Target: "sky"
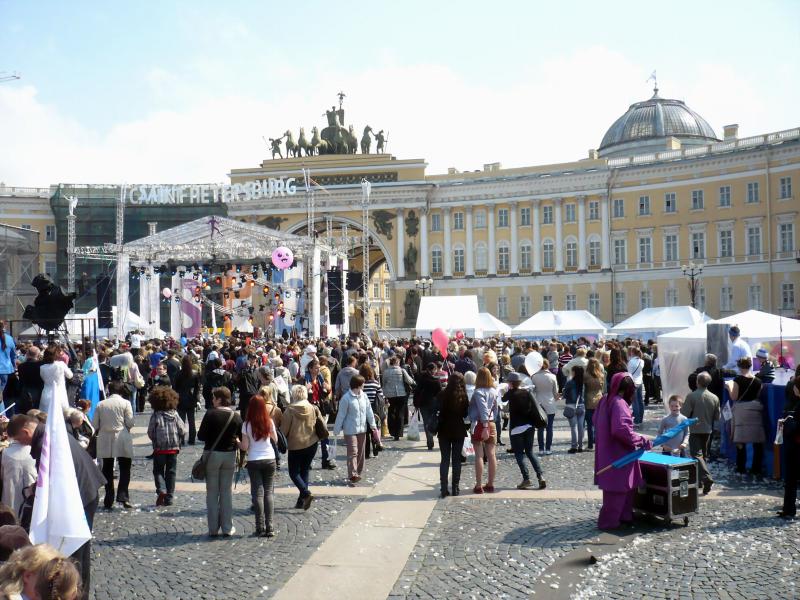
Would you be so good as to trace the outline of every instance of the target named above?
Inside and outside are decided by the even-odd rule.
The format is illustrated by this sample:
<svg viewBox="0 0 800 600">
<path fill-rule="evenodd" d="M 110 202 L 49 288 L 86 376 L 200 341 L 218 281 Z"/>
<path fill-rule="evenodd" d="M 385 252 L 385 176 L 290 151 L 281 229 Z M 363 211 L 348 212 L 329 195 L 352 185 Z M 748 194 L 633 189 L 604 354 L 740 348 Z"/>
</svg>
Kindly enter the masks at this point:
<svg viewBox="0 0 800 600">
<path fill-rule="evenodd" d="M 585 159 L 589 149 L 597 148 L 608 126 L 632 104 L 653 95 L 649 75 L 656 70 L 661 96 L 680 99 L 707 119 L 720 137 L 724 124 L 739 123 L 741 137 L 800 126 L 800 1 L 682 1 L 654 4 L 640 2 L 430 1 L 379 2 L 148 0 L 133 2 L 0 0 L 0 72 L 19 72 L 20 80 L 0 83 L 0 182 L 15 186 L 46 186 L 56 183 L 224 183 L 231 168 L 254 167 L 270 156 L 264 139 L 325 126 L 324 110 L 337 103 L 336 92 L 345 91 L 346 125 L 353 125 L 359 137 L 365 125 L 388 133 L 387 151 L 401 159 L 425 158 L 430 175 L 449 169 L 472 170 L 497 161 L 507 168 Z"/>
</svg>

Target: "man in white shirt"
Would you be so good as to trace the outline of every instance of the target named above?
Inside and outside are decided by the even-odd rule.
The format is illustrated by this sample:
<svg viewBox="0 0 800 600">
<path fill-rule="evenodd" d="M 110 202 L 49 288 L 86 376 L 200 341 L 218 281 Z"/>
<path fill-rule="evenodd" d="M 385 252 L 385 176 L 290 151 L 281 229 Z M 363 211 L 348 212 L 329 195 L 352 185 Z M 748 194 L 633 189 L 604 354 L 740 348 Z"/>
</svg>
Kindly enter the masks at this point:
<svg viewBox="0 0 800 600">
<path fill-rule="evenodd" d="M 636 392 L 633 403 L 632 408 L 634 424 L 642 424 L 644 413 L 643 388 L 643 375 L 644 363 L 641 350 L 637 347 L 632 347 L 629 351 L 629 360 L 627 365 L 627 369 L 633 382 L 636 387 Z"/>
<path fill-rule="evenodd" d="M 743 358 L 748 358 L 752 359 L 752 353 L 748 344 L 740 338 L 740 330 L 738 326 L 734 325 L 729 330 L 730 345 L 729 348 L 729 361 L 724 365 L 723 369 L 734 370 L 737 368 L 737 362 Z"/>
<path fill-rule="evenodd" d="M 140 334 L 138 330 L 134 330 L 130 335 L 131 347 L 133 349 L 140 349 L 141 347 L 142 336 Z"/>
<path fill-rule="evenodd" d="M 38 424 L 26 415 L 18 415 L 9 422 L 7 433 L 12 442 L 0 455 L 0 471 L 2 471 L 2 495 L 0 502 L 13 510 L 15 515 L 19 515 L 19 510 L 24 501 L 23 490 L 36 482 L 37 478 L 36 464 L 30 453 L 30 446 L 25 444 L 25 440 L 30 440 Z"/>
</svg>

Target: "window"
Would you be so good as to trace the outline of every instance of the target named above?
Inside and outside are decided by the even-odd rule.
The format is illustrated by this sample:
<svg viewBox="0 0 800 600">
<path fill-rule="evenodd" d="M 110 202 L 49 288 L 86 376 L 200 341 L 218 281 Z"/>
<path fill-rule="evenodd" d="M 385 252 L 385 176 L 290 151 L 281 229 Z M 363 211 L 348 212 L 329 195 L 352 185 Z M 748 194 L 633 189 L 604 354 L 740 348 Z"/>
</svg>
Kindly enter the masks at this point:
<svg viewBox="0 0 800 600">
<path fill-rule="evenodd" d="M 719 256 L 722 258 L 729 258 L 733 257 L 733 232 L 730 230 L 719 230 Z"/>
<path fill-rule="evenodd" d="M 781 288 L 781 306 L 782 310 L 795 310 L 795 296 L 794 283 L 790 282 L 783 282 Z"/>
<path fill-rule="evenodd" d="M 547 311 L 553 311 L 553 299 L 552 295 L 542 295 L 542 310 Z"/>
<path fill-rule="evenodd" d="M 453 215 L 453 230 L 464 230 L 464 212 L 454 212 Z"/>
<path fill-rule="evenodd" d="M 614 239 L 614 265 L 625 265 L 627 261 L 626 260 L 626 239 Z"/>
<path fill-rule="evenodd" d="M 373 282 L 373 292 L 372 296 L 374 300 L 375 299 L 379 298 L 380 294 L 379 295 L 380 286 L 379 282 Z"/>
<path fill-rule="evenodd" d="M 599 293 L 593 292 L 589 294 L 588 303 L 588 310 L 594 315 L 598 317 L 600 316 L 600 300 Z"/>
<path fill-rule="evenodd" d="M 732 312 L 734 304 L 733 290 L 732 286 L 722 286 L 720 289 L 720 312 Z"/>
<path fill-rule="evenodd" d="M 477 210 L 474 214 L 474 228 L 486 228 L 486 210 Z"/>
<path fill-rule="evenodd" d="M 751 182 L 747 184 L 747 203 L 759 203 L 759 182 Z"/>
<path fill-rule="evenodd" d="M 624 316 L 626 313 L 626 306 L 625 291 L 617 291 L 614 296 L 615 310 L 615 315 L 620 316 Z"/>
<path fill-rule="evenodd" d="M 756 310 L 762 310 L 761 293 L 761 286 L 756 284 L 757 285 L 750 285 L 748 289 L 748 299 L 749 309 Z"/>
<path fill-rule="evenodd" d="M 543 268 L 548 269 L 554 268 L 554 246 L 553 242 L 548 240 L 543 243 Z"/>
<path fill-rule="evenodd" d="M 390 296 L 390 287 L 388 282 L 384 282 L 384 298 L 388 300 Z"/>
<path fill-rule="evenodd" d="M 702 210 L 704 207 L 704 195 L 703 190 L 692 190 L 692 210 Z"/>
<path fill-rule="evenodd" d="M 520 247 L 520 269 L 526 271 L 531 270 L 531 245 L 527 243 L 523 243 Z"/>
<path fill-rule="evenodd" d="M 498 299 L 498 318 L 503 319 L 508 318 L 508 304 L 506 296 L 500 296 Z"/>
<path fill-rule="evenodd" d="M 388 312 L 387 311 L 384 315 L 384 327 L 386 328 L 390 327 L 390 313 Z"/>
<path fill-rule="evenodd" d="M 475 266 L 476 270 L 482 271 L 486 271 L 488 267 L 488 253 L 486 245 L 482 243 L 480 243 L 475 246 Z"/>
<path fill-rule="evenodd" d="M 572 293 L 567 293 L 565 301 L 565 310 L 577 310 L 577 303 L 576 294 Z"/>
<path fill-rule="evenodd" d="M 691 232 L 691 253 L 690 257 L 693 259 L 705 259 L 705 232 Z"/>
<path fill-rule="evenodd" d="M 57 266 L 55 261 L 45 261 L 45 273 L 52 278 L 56 276 L 56 272 Z"/>
<path fill-rule="evenodd" d="M 497 265 L 498 271 L 503 272 L 509 272 L 509 267 L 510 253 L 508 245 L 502 245 L 498 247 L 497 261 Z"/>
<path fill-rule="evenodd" d="M 56 229 L 55 225 L 46 225 L 46 232 L 45 241 L 50 242 L 56 242 Z"/>
<path fill-rule="evenodd" d="M 543 224 L 553 224 L 553 205 L 542 206 L 543 214 Z"/>
<path fill-rule="evenodd" d="M 589 266 L 594 267 L 600 266 L 601 258 L 601 244 L 599 240 L 589 240 Z"/>
<path fill-rule="evenodd" d="M 678 238 L 677 234 L 668 234 L 664 236 L 664 260 L 669 262 L 679 261 L 678 242 Z"/>
<path fill-rule="evenodd" d="M 380 314 L 379 312 L 375 312 L 373 316 L 374 324 L 374 328 L 378 329 L 379 327 L 380 329 Z"/>
<path fill-rule="evenodd" d="M 523 318 L 530 316 L 531 304 L 531 300 L 530 296 L 524 295 L 520 297 L 520 316 Z"/>
<path fill-rule="evenodd" d="M 794 228 L 793 223 L 781 223 L 779 226 L 779 251 L 785 253 L 789 253 L 794 251 Z"/>
<path fill-rule="evenodd" d="M 665 295 L 665 304 L 669 307 L 673 307 L 678 305 L 678 290 L 675 288 L 667 288 Z"/>
<path fill-rule="evenodd" d="M 21 229 L 30 230 L 32 229 L 32 226 L 29 224 L 21 224 Z"/>
<path fill-rule="evenodd" d="M 719 189 L 719 207 L 731 207 L 731 190 L 730 186 L 721 186 Z"/>
<path fill-rule="evenodd" d="M 792 186 L 791 177 L 781 177 L 779 182 L 780 190 L 780 199 L 787 199 L 792 197 Z"/>
<path fill-rule="evenodd" d="M 520 209 L 520 222 L 521 226 L 531 226 L 531 211 L 530 207 L 524 207 Z"/>
<path fill-rule="evenodd" d="M 667 192 L 669 193 L 665 193 L 664 200 L 664 213 L 673 213 L 677 212 L 677 204 L 676 193 L 672 192 Z"/>
<path fill-rule="evenodd" d="M 643 216 L 644 215 L 650 215 L 650 196 L 641 196 L 639 199 L 639 215 Z"/>
<path fill-rule="evenodd" d="M 589 201 L 589 220 L 599 220 L 600 218 L 599 201 Z"/>
<path fill-rule="evenodd" d="M 431 223 L 430 230 L 435 232 L 438 231 L 442 231 L 442 222 L 440 213 L 431 213 Z"/>
<path fill-rule="evenodd" d="M 436 274 L 442 274 L 442 250 L 438 247 L 434 247 L 431 251 L 431 271 Z"/>
<path fill-rule="evenodd" d="M 457 273 L 465 273 L 465 252 L 464 248 L 454 248 L 454 256 L 453 254 L 454 262 L 454 271 Z"/>
<path fill-rule="evenodd" d="M 648 264 L 652 262 L 652 241 L 650 237 L 643 237 L 638 239 L 639 245 L 639 264 Z"/>
<path fill-rule="evenodd" d="M 752 225 L 747 227 L 747 254 L 750 256 L 756 256 L 761 254 L 761 227 L 757 225 Z"/>
<path fill-rule="evenodd" d="M 624 217 L 624 199 L 613 199 L 613 218 L 620 218 Z"/>
<path fill-rule="evenodd" d="M 478 304 L 479 312 L 486 312 L 486 304 L 485 297 L 479 294 L 478 299 Z"/>
<path fill-rule="evenodd" d="M 570 203 L 565 205 L 565 222 L 571 223 L 576 221 L 576 207 L 574 203 Z"/>
<path fill-rule="evenodd" d="M 640 293 L 640 311 L 652 307 L 652 292 L 649 290 L 641 290 Z"/>
<path fill-rule="evenodd" d="M 566 266 L 569 268 L 577 268 L 577 257 L 578 251 L 577 246 L 577 242 L 573 241 L 568 241 L 566 244 Z"/>
<path fill-rule="evenodd" d="M 509 227 L 509 210 L 504 208 L 498 209 L 498 227 Z"/>
<path fill-rule="evenodd" d="M 696 309 L 701 312 L 706 312 L 706 295 L 704 287 L 701 286 L 696 289 L 696 297 L 695 299 Z"/>
</svg>

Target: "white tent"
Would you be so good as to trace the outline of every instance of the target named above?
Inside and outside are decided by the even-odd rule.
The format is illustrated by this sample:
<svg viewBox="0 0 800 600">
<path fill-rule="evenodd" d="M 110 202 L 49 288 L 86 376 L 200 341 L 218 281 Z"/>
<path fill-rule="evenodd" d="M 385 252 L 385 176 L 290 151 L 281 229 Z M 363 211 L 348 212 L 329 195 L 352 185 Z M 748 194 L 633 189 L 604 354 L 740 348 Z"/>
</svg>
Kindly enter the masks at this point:
<svg viewBox="0 0 800 600">
<path fill-rule="evenodd" d="M 67 328 L 71 339 L 77 341 L 81 339 L 81 323 L 80 319 L 84 319 L 84 333 L 87 337 L 92 335 L 98 319 L 98 308 L 94 308 L 85 314 L 67 315 Z M 162 339 L 168 334 L 159 329 L 153 332 L 140 316 L 128 310 L 125 322 L 123 337 L 133 330 L 143 331 L 147 337 L 153 336 Z M 26 329 L 21 333 L 21 337 L 36 337 L 41 333 L 38 327 L 33 326 Z M 112 338 L 115 334 L 115 329 L 96 328 L 98 338 L 107 337 Z M 112 310 L 113 324 L 117 325 L 117 307 L 113 305 Z"/>
<path fill-rule="evenodd" d="M 481 312 L 479 315 L 482 331 L 484 336 L 492 336 L 503 335 L 507 336 L 511 334 L 512 328 L 504 323 L 499 319 L 487 312 Z"/>
<path fill-rule="evenodd" d="M 426 296 L 421 298 L 416 325 L 416 335 L 424 337 L 429 337 L 434 329 L 441 328 L 453 334 L 460 330 L 468 337 L 483 337 L 483 333 L 479 316 L 477 296 L 471 295 L 467 296 Z"/>
<path fill-rule="evenodd" d="M 721 324 L 736 325 L 740 328 L 741 336 L 753 349 L 767 342 L 800 340 L 800 320 L 783 317 L 755 310 L 747 311 L 705 323 L 700 323 L 686 329 L 676 331 L 658 336 L 659 361 L 661 370 L 661 380 L 665 398 L 672 394 L 686 395 L 689 391 L 687 379 L 689 374 L 704 363 L 707 345 L 707 324 Z"/>
<path fill-rule="evenodd" d="M 568 337 L 591 336 L 601 336 L 606 333 L 606 325 L 589 312 L 585 310 L 575 310 L 573 311 L 540 311 L 516 327 L 512 331 L 513 336 L 532 337 Z"/>
<path fill-rule="evenodd" d="M 672 307 L 654 307 L 644 309 L 613 327 L 609 332 L 620 335 L 633 335 L 643 338 L 654 338 L 661 334 L 684 329 L 711 320 L 708 316 L 689 306 L 676 306 Z"/>
</svg>

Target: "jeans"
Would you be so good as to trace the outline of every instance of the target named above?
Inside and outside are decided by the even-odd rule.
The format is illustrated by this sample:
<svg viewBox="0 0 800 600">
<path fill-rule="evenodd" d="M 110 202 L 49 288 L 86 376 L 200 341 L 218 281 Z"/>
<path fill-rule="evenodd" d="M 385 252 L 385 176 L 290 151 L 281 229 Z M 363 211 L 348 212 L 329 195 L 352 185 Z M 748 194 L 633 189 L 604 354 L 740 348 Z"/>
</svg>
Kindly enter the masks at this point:
<svg viewBox="0 0 800 600">
<path fill-rule="evenodd" d="M 389 405 L 388 414 L 388 425 L 389 431 L 392 436 L 397 438 L 402 437 L 404 421 L 403 416 L 403 410 L 406 410 L 407 398 L 405 397 L 388 398 Z"/>
<path fill-rule="evenodd" d="M 594 428 L 593 419 L 594 409 L 585 409 L 585 425 L 587 436 L 588 448 L 593 448 L 594 444 Z"/>
<path fill-rule="evenodd" d="M 435 416 L 435 409 L 432 405 L 423 407 L 420 410 L 423 422 L 427 445 L 429 450 L 433 449 L 434 445 L 434 436 L 429 428 L 429 424 Z"/>
<path fill-rule="evenodd" d="M 347 455 L 347 461 L 348 477 L 352 478 L 357 476 L 360 477 L 364 469 L 365 453 L 365 444 L 371 443 L 366 437 L 367 433 L 360 433 L 353 435 L 344 434 L 344 440 L 346 445 Z"/>
<path fill-rule="evenodd" d="M 274 497 L 274 478 L 276 470 L 276 460 L 257 460 L 246 463 L 249 476 L 252 502 L 255 507 L 256 532 L 273 531 Z"/>
<path fill-rule="evenodd" d="M 571 440 L 571 448 L 578 448 L 583 446 L 584 425 L 585 415 L 585 409 L 582 405 L 576 408 L 573 417 L 569 418 L 568 421 L 570 426 Z"/>
<path fill-rule="evenodd" d="M 335 462 L 335 456 L 332 460 L 329 453 L 329 439 L 324 439 L 319 442 L 321 449 L 321 459 L 324 464 L 330 462 Z M 329 416 L 323 414 L 322 419 L 327 427 Z"/>
<path fill-rule="evenodd" d="M 206 499 L 208 530 L 210 535 L 216 535 L 221 528 L 223 534 L 230 534 L 233 528 L 232 519 L 232 494 L 236 452 L 211 451 L 206 468 Z"/>
<path fill-rule="evenodd" d="M 309 471 L 318 446 L 318 442 L 304 449 L 288 451 L 288 470 L 289 476 L 292 481 L 299 490 L 301 499 L 311 495 L 308 488 L 309 476 Z"/>
<path fill-rule="evenodd" d="M 187 424 L 189 431 L 189 436 L 188 443 L 192 446 L 195 442 L 196 434 L 195 411 L 195 407 L 178 407 L 178 413 L 181 419 Z"/>
<path fill-rule="evenodd" d="M 119 467 L 119 475 L 118 486 L 116 492 L 116 501 L 121 502 L 129 501 L 128 487 L 131 475 L 131 468 L 132 458 L 118 457 L 117 460 Z M 115 498 L 115 494 L 113 474 L 114 470 L 114 462 L 115 458 L 103 458 L 102 469 L 103 474 L 106 479 L 104 504 L 105 508 L 112 508 Z"/>
<path fill-rule="evenodd" d="M 537 458 L 533 453 L 534 433 L 534 427 L 531 427 L 522 433 L 510 436 L 510 441 L 513 452 L 522 476 L 524 480 L 530 480 L 529 471 L 524 460 L 526 455 L 539 479 L 543 478 L 543 472 L 540 464 Z"/>
<path fill-rule="evenodd" d="M 550 451 L 551 449 L 553 437 L 553 426 L 555 414 L 547 414 L 546 437 L 546 443 L 545 440 L 545 428 L 538 428 L 537 432 L 539 451 Z"/>
<path fill-rule="evenodd" d="M 503 443 L 501 442 L 502 428 L 502 414 L 500 410 L 498 410 L 496 415 L 495 422 L 497 433 L 497 444 Z"/>
<path fill-rule="evenodd" d="M 796 515 L 797 488 L 798 486 L 798 473 L 800 470 L 800 448 L 798 448 L 798 442 L 794 441 L 793 434 L 785 437 L 784 448 L 785 453 L 784 494 L 782 512 L 788 515 Z"/>
<path fill-rule="evenodd" d="M 0 374 L 0 414 L 4 411 L 6 407 L 5 406 L 3 393 L 8 381 L 10 374 Z M 10 419 L 13 415 L 14 409 L 12 408 L 3 414 Z"/>
<path fill-rule="evenodd" d="M 176 474 L 177 468 L 177 454 L 154 454 L 153 459 L 153 472 L 157 494 L 165 493 L 167 499 L 172 500 L 175 489 Z"/>
<path fill-rule="evenodd" d="M 755 475 L 761 475 L 763 467 L 764 449 L 764 443 L 753 443 L 753 455 L 751 469 L 751 473 Z M 736 471 L 739 473 L 744 473 L 746 469 L 747 453 L 747 444 L 743 443 L 736 444 Z"/>
<path fill-rule="evenodd" d="M 439 437 L 439 447 L 441 456 L 440 469 L 440 487 L 442 492 L 448 491 L 448 476 L 451 464 L 452 462 L 452 487 L 455 491 L 459 486 L 462 462 L 461 461 L 461 453 L 464 442 L 464 438 L 450 439 Z"/>
<path fill-rule="evenodd" d="M 643 385 L 641 384 L 636 385 L 636 392 L 634 397 L 632 409 L 634 424 L 641 424 L 643 420 L 644 412 L 643 389 Z"/>
</svg>

